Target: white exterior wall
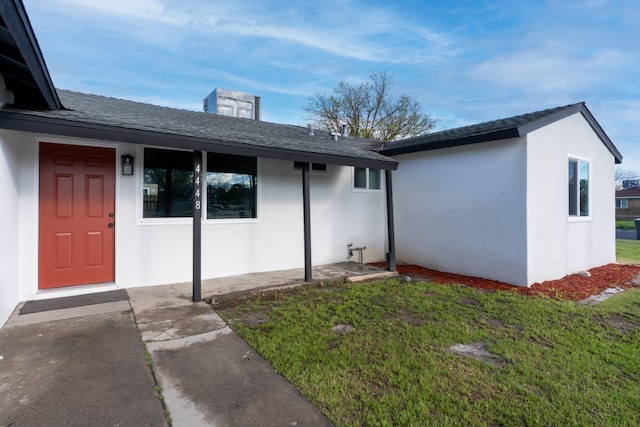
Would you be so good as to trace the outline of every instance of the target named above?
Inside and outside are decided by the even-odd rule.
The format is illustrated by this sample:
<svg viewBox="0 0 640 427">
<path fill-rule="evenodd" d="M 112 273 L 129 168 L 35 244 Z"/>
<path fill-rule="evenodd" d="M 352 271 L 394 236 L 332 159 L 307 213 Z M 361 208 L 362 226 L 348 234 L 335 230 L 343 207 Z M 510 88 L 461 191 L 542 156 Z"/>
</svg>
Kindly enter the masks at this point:
<svg viewBox="0 0 640 427">
<path fill-rule="evenodd" d="M 256 272 L 300 268 L 304 266 L 303 218 L 301 171 L 292 169 L 292 162 L 260 158 L 258 164 L 258 218 L 246 220 L 206 220 L 202 226 L 202 279 Z M 361 194 L 352 192 L 352 168 L 329 165 L 327 174 L 310 172 L 312 264 L 317 265 L 346 261 L 348 243 L 366 246 L 365 262 L 384 260 L 386 225 L 384 192 Z M 141 208 L 142 170 L 142 148 L 138 147 L 136 157 L 136 174 L 132 177 L 120 177 L 121 189 L 118 218 L 118 237 L 127 240 L 127 245 L 118 245 L 118 282 L 127 287 L 134 286 L 191 281 L 192 224 L 190 219 L 151 220 L 142 218 Z"/>
<path fill-rule="evenodd" d="M 397 261 L 416 264 L 442 271 L 487 278 L 517 285 L 527 285 L 526 172 L 526 155 L 524 142 L 522 138 L 394 156 L 401 164 L 393 176 Z"/>
<path fill-rule="evenodd" d="M 9 273 L 0 275 L 0 321 L 7 310 L 13 310 L 18 300 L 56 297 L 126 287 L 156 285 L 188 281 L 192 279 L 192 222 L 190 218 L 180 219 L 151 220 L 142 218 L 142 189 L 143 147 L 128 144 L 0 131 L 0 190 L 10 206 L 16 207 L 2 211 L 0 234 L 0 266 L 11 266 Z M 40 141 L 112 147 L 116 149 L 116 283 L 110 284 L 71 287 L 42 291 L 37 289 L 38 225 L 38 145 Z M 302 185 L 301 171 L 293 169 L 292 162 L 259 158 L 258 163 L 258 218 L 245 220 L 204 221 L 202 227 L 202 279 L 256 272 L 304 267 Z M 317 265 L 347 261 L 347 243 L 368 247 L 364 252 L 364 262 L 383 261 L 386 241 L 386 210 L 384 189 L 377 192 L 358 193 L 352 191 L 352 168 L 328 165 L 328 173 L 310 173 L 312 264 Z M 121 176 L 119 158 L 123 154 L 135 155 L 135 176 Z"/>
<path fill-rule="evenodd" d="M 529 243 L 528 253 L 529 275 L 528 284 L 561 278 L 568 274 L 615 262 L 615 219 L 614 158 L 583 117 L 578 113 L 532 132 L 527 135 L 528 159 L 528 188 L 527 207 Z M 568 157 L 590 161 L 590 218 L 568 218 Z"/>
<path fill-rule="evenodd" d="M 10 132 L 0 132 L 0 196 L 2 200 L 2 207 L 0 211 L 0 327 L 4 324 L 19 301 L 18 276 L 19 242 L 19 196 L 18 192 L 20 175 L 19 168 L 21 154 L 19 145 L 10 142 Z"/>
</svg>

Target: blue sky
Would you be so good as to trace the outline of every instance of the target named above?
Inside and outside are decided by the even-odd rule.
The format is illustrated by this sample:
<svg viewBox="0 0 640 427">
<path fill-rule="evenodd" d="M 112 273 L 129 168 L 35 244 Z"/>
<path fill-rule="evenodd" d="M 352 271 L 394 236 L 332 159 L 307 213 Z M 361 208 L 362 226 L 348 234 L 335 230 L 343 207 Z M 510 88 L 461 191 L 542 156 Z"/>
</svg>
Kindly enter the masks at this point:
<svg viewBox="0 0 640 427">
<path fill-rule="evenodd" d="M 261 97 L 262 120 L 303 125 L 307 123 L 302 108 L 313 93 L 329 93 L 341 80 L 356 84 L 367 81 L 371 74 L 386 71 L 394 75 L 393 93 L 412 95 L 437 121 L 437 130 L 451 128 L 561 105 L 584 101 L 623 155 L 623 168 L 640 171 L 640 3 L 636 0 L 465 1 L 355 0 L 290 1 L 200 0 L 23 0 L 56 87 L 192 110 L 202 110 L 202 100 L 216 87 L 247 92 Z"/>
</svg>

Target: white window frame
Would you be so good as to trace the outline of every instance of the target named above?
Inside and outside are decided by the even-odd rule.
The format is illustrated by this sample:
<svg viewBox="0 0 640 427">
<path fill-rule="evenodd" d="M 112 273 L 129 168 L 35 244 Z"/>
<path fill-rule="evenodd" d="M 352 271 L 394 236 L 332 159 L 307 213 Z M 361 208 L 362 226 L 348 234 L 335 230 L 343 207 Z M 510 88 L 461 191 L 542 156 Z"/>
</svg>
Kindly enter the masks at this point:
<svg viewBox="0 0 640 427">
<path fill-rule="evenodd" d="M 628 199 L 626 198 L 616 198 L 616 209 L 628 209 Z"/>
<path fill-rule="evenodd" d="M 145 145 L 137 147 L 136 154 L 135 170 L 136 180 L 136 209 L 137 223 L 140 225 L 161 225 L 192 224 L 193 216 L 183 217 L 171 217 L 145 218 L 143 213 L 144 193 L 144 148 L 149 148 L 188 152 L 192 153 L 192 150 Z M 207 218 L 207 193 L 206 188 L 207 160 L 206 151 L 203 151 L 202 168 L 203 166 L 203 190 L 202 199 L 203 207 L 201 210 L 201 220 L 203 224 L 255 223 L 261 222 L 262 208 L 261 198 L 262 186 L 261 158 L 257 156 L 257 176 L 258 186 L 256 196 L 256 205 L 257 213 L 256 218 L 240 218 L 218 219 L 211 219 Z"/>
<path fill-rule="evenodd" d="M 383 173 L 386 172 L 382 169 L 374 168 L 352 167 L 352 192 L 359 192 L 378 193 L 382 192 L 383 184 Z M 380 188 L 376 189 L 370 189 L 369 174 L 370 169 L 377 169 L 379 173 Z M 365 169 L 365 181 L 366 183 L 364 188 L 360 188 L 356 187 L 356 168 Z"/>
<path fill-rule="evenodd" d="M 593 175 L 591 159 L 585 157 L 568 154 L 566 164 L 566 172 L 565 176 L 568 180 L 569 172 L 569 162 L 573 161 L 577 163 L 577 170 L 578 178 L 577 182 L 576 201 L 577 215 L 570 215 L 569 196 L 569 186 L 567 181 L 566 190 L 567 215 L 569 222 L 586 222 L 591 221 L 592 209 L 592 197 L 593 193 L 592 188 L 592 177 Z M 580 215 L 580 191 L 579 187 L 580 177 L 580 164 L 585 162 L 588 166 L 588 176 L 587 199 L 587 206 L 588 214 L 583 216 Z"/>
</svg>

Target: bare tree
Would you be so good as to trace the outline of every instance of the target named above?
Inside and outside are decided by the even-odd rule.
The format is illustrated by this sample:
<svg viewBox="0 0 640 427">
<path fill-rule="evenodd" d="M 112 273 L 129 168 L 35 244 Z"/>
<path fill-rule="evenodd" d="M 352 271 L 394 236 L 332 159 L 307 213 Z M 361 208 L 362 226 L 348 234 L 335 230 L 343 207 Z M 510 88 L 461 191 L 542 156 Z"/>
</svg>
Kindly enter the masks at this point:
<svg viewBox="0 0 640 427">
<path fill-rule="evenodd" d="M 382 72 L 370 76 L 371 81 L 355 86 L 342 81 L 333 90 L 333 95 L 317 94 L 309 98 L 309 103 L 303 109 L 317 128 L 332 132 L 340 132 L 343 124 L 348 125 L 349 135 L 388 141 L 402 139 L 427 133 L 435 127 L 435 120 L 427 114 L 422 114 L 420 104 L 409 96 L 401 95 L 394 99 L 389 91 L 392 83 L 392 75 Z"/>
<path fill-rule="evenodd" d="M 623 168 L 619 166 L 616 166 L 615 173 L 615 187 L 617 191 L 623 188 L 623 181 L 628 180 L 636 180 L 640 179 L 640 174 L 633 170 Z"/>
</svg>

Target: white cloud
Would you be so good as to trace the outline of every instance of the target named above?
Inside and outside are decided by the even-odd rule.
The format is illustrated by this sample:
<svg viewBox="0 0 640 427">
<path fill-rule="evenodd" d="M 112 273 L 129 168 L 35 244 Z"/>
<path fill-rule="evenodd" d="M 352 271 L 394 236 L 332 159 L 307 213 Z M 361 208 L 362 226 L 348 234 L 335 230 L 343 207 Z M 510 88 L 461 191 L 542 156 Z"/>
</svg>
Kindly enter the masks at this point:
<svg viewBox="0 0 640 427">
<path fill-rule="evenodd" d="M 169 11 L 162 0 L 119 0 L 97 1 L 75 0 L 56 0 L 61 4 L 81 9 L 94 11 L 96 13 L 115 15 L 128 18 L 132 18 L 155 21 L 167 24 L 176 25 L 183 25 L 189 22 L 185 16 L 177 15 Z"/>
</svg>

